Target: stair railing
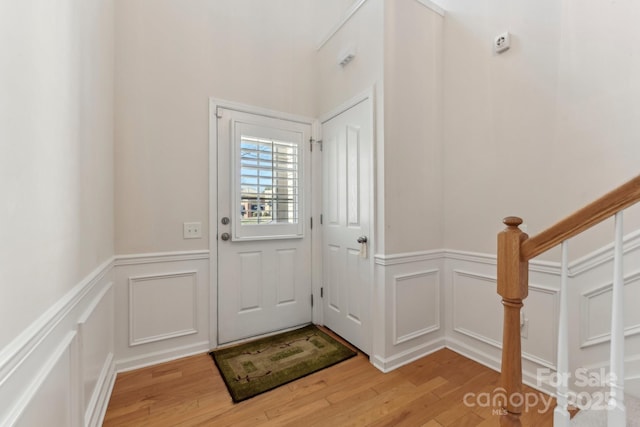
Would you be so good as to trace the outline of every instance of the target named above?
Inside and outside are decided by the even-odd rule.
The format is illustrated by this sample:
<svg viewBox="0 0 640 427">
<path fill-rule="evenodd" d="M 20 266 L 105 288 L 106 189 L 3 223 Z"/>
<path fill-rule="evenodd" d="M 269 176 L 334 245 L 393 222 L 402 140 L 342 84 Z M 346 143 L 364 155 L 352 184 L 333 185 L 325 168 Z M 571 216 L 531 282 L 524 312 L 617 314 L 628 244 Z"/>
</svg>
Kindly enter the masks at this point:
<svg viewBox="0 0 640 427">
<path fill-rule="evenodd" d="M 624 323 L 623 304 L 624 300 L 623 257 L 623 211 L 640 201 L 640 175 L 631 180 L 531 238 L 517 227 L 524 221 L 517 217 L 506 217 L 503 222 L 508 227 L 498 234 L 497 279 L 497 290 L 502 299 L 504 312 L 501 383 L 507 397 L 500 423 L 502 427 L 518 427 L 522 425 L 520 419 L 524 402 L 522 391 L 522 363 L 520 325 L 520 312 L 528 293 L 528 264 L 530 260 L 561 244 L 562 254 L 557 374 L 559 378 L 567 378 L 568 370 L 568 310 L 567 291 L 568 269 L 568 240 L 611 217 L 615 217 L 614 270 L 612 305 L 612 321 L 610 363 L 610 398 L 608 402 L 608 427 L 625 427 L 626 411 L 624 404 Z M 568 388 L 565 381 L 558 381 L 557 406 L 554 412 L 554 426 L 569 427 Z"/>
</svg>

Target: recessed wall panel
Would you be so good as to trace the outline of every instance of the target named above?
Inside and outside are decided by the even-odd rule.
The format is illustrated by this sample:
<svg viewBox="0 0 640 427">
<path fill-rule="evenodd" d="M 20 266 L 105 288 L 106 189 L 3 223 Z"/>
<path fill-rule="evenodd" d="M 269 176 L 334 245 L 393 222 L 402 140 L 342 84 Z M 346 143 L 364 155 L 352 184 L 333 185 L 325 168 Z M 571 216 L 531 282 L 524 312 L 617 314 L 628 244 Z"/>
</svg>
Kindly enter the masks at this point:
<svg viewBox="0 0 640 427">
<path fill-rule="evenodd" d="M 608 284 L 582 294 L 581 314 L 583 327 L 582 336 L 582 346 L 585 347 L 609 341 L 611 333 L 612 293 L 612 283 Z M 640 301 L 640 272 L 625 278 L 624 295 L 624 314 L 625 336 L 640 334 L 640 311 L 637 310 L 637 302 Z"/>
<path fill-rule="evenodd" d="M 440 329 L 440 309 L 439 270 L 428 270 L 394 277 L 394 334 L 394 343 L 398 344 Z"/>
<path fill-rule="evenodd" d="M 73 370 L 73 350 L 71 334 L 69 334 L 52 354 L 48 355 L 40 369 L 39 375 L 35 378 L 34 388 L 29 389 L 23 398 L 28 400 L 22 410 L 15 423 L 8 424 L 16 427 L 49 426 L 64 426 L 75 425 L 79 414 L 71 412 L 76 410 L 72 402 L 78 399 L 78 391 L 75 384 L 71 384 L 76 374 Z"/>
<path fill-rule="evenodd" d="M 455 270 L 453 274 L 453 322 L 454 330 L 495 346 L 500 346 L 502 339 L 502 307 L 500 298 L 496 292 L 496 278 L 479 274 Z"/>
<path fill-rule="evenodd" d="M 130 345 L 137 345 L 190 334 L 197 333 L 197 289 L 197 271 L 170 273 L 148 276 L 130 277 L 129 281 L 130 301 Z"/>
</svg>

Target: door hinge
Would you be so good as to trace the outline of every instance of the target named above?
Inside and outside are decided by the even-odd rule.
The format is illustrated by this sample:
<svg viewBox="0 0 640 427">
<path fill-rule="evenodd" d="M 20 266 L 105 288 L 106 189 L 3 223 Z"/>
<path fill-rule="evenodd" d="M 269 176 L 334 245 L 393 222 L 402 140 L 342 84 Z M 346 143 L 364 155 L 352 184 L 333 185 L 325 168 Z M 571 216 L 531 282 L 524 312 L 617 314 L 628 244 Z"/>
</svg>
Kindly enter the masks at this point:
<svg viewBox="0 0 640 427">
<path fill-rule="evenodd" d="M 313 144 L 314 142 L 318 144 L 320 148 L 320 151 L 323 151 L 323 147 L 322 145 L 323 141 L 321 140 L 315 140 L 312 138 L 309 139 L 310 147 L 310 151 L 313 151 Z"/>
<path fill-rule="evenodd" d="M 223 109 L 218 107 L 217 109 L 216 107 L 216 116 L 218 119 L 223 118 Z"/>
<path fill-rule="evenodd" d="M 313 229 L 313 217 L 311 217 L 310 220 L 310 228 Z"/>
<path fill-rule="evenodd" d="M 314 305 L 314 298 L 312 293 L 311 295 L 311 307 L 315 306 Z"/>
<path fill-rule="evenodd" d="M 323 287 L 321 287 L 320 292 L 320 297 L 323 298 Z"/>
<path fill-rule="evenodd" d="M 323 225 L 323 214 L 320 214 L 320 225 Z"/>
</svg>

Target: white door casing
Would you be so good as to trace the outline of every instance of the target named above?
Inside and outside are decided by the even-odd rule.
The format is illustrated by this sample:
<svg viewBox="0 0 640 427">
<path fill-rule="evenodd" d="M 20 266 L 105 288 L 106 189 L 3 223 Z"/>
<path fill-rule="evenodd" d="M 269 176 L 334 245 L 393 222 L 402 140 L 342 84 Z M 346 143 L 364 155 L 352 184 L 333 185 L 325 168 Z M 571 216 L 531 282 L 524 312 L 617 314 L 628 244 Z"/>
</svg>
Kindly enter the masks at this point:
<svg viewBox="0 0 640 427">
<path fill-rule="evenodd" d="M 356 99 L 346 107 L 338 110 L 322 122 L 323 170 L 323 229 L 323 316 L 324 324 L 364 352 L 370 355 L 372 343 L 371 318 L 372 257 L 370 251 L 373 243 L 371 234 L 373 218 L 372 212 L 373 176 L 373 101 L 370 93 L 365 96 Z"/>
<path fill-rule="evenodd" d="M 217 118 L 217 263 L 217 344 L 223 344 L 294 327 L 311 322 L 311 240 L 309 227 L 311 182 L 309 151 L 311 122 L 277 117 L 278 113 L 255 110 L 256 112 L 218 106 L 215 111 Z"/>
</svg>

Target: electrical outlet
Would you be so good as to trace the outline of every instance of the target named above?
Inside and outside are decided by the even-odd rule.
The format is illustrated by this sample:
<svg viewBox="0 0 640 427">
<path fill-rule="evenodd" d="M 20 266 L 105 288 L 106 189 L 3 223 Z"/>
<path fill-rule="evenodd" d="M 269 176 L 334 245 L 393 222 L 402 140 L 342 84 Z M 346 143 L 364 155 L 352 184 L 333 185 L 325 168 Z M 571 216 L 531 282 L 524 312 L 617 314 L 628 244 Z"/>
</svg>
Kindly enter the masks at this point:
<svg viewBox="0 0 640 427">
<path fill-rule="evenodd" d="M 509 32 L 505 32 L 495 37 L 494 42 L 494 49 L 496 53 L 501 53 L 509 49 L 510 47 L 510 34 Z"/>
<path fill-rule="evenodd" d="M 529 319 L 527 318 L 525 318 L 523 323 L 521 326 L 521 337 L 524 339 L 528 339 L 528 335 Z"/>
<path fill-rule="evenodd" d="M 184 222 L 183 225 L 183 239 L 192 239 L 201 238 L 202 236 L 201 226 L 201 222 Z"/>
</svg>

